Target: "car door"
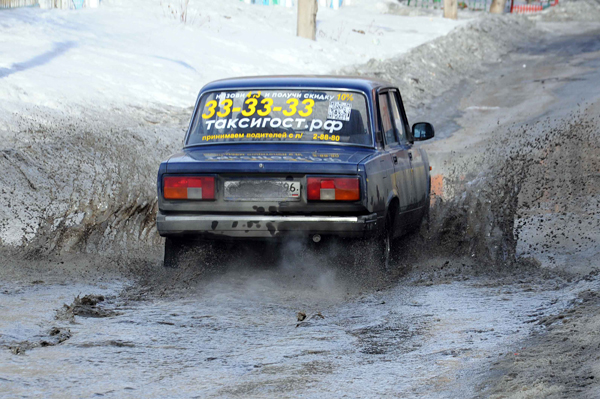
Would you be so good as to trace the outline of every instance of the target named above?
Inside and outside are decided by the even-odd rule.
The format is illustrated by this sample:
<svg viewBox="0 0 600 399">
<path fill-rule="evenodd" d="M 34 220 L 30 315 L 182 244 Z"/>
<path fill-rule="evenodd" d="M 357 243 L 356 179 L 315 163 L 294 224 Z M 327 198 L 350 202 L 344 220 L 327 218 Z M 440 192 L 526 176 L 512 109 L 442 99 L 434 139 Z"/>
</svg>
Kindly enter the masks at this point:
<svg viewBox="0 0 600 399">
<path fill-rule="evenodd" d="M 411 171 L 411 166 L 407 148 L 405 144 L 399 141 L 399 131 L 396 127 L 394 116 L 394 104 L 391 100 L 393 93 L 387 90 L 379 93 L 379 106 L 381 121 L 381 127 L 383 135 L 386 153 L 388 152 L 392 162 L 394 170 L 392 177 L 392 186 L 396 191 L 399 201 L 399 213 L 405 212 L 413 208 L 416 200 L 414 193 Z"/>
<path fill-rule="evenodd" d="M 393 90 L 390 95 L 392 114 L 396 129 L 399 133 L 399 141 L 402 146 L 407 149 L 408 157 L 410 161 L 414 197 L 412 207 L 417 208 L 425 204 L 426 197 L 428 193 L 428 174 L 426 168 L 427 163 L 422 154 L 422 151 L 411 144 L 412 139 L 409 137 L 411 133 L 399 91 Z"/>
</svg>

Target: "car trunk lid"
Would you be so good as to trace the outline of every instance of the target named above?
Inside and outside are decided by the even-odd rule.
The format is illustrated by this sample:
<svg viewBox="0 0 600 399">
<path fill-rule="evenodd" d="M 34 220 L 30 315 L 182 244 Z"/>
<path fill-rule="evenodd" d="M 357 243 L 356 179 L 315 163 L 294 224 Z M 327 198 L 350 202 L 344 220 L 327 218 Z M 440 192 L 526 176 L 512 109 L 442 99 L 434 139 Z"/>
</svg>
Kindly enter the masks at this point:
<svg viewBox="0 0 600 399">
<path fill-rule="evenodd" d="M 259 148 L 256 144 L 251 145 L 221 146 L 205 146 L 189 148 L 171 157 L 167 164 L 167 174 L 201 173 L 282 174 L 310 174 L 315 173 L 338 174 L 353 174 L 357 173 L 359 162 L 373 153 L 374 149 L 349 146 L 312 146 L 292 145 L 284 146 L 266 145 Z"/>
</svg>

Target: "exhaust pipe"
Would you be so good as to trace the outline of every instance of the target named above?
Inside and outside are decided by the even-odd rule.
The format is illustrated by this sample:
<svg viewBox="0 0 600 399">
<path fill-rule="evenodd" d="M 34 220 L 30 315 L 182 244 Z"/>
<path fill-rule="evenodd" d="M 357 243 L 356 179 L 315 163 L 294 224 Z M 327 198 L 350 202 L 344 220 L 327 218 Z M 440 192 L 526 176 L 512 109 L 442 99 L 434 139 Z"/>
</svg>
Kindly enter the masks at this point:
<svg viewBox="0 0 600 399">
<path fill-rule="evenodd" d="M 314 234 L 312 238 L 313 242 L 318 243 L 321 241 L 321 236 L 318 234 Z"/>
</svg>

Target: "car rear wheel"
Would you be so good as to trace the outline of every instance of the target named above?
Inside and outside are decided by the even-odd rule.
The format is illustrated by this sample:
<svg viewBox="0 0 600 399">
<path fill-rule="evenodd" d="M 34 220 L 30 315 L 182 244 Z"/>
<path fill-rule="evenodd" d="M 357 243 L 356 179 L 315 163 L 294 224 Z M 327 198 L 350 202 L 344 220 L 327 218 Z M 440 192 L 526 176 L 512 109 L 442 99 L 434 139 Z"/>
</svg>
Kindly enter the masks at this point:
<svg viewBox="0 0 600 399">
<path fill-rule="evenodd" d="M 200 268 L 206 271 L 211 270 L 222 270 L 226 264 L 240 252 L 231 247 L 227 243 L 216 240 L 204 240 L 192 237 L 168 237 L 165 239 L 164 254 L 164 260 L 163 264 L 165 268 L 180 268 L 185 267 Z"/>
<path fill-rule="evenodd" d="M 185 254 L 188 247 L 187 243 L 183 239 L 177 238 L 168 237 L 165 239 L 164 252 L 164 267 L 169 268 L 175 268 L 179 267 L 182 259 Z"/>
<path fill-rule="evenodd" d="M 390 268 L 390 264 L 392 260 L 394 231 L 393 226 L 393 217 L 390 211 L 386 216 L 384 230 L 374 239 L 372 244 L 375 250 L 375 260 L 380 269 L 387 272 Z"/>
<path fill-rule="evenodd" d="M 430 190 L 428 190 L 427 195 L 427 199 L 426 199 L 421 219 L 419 226 L 418 225 L 421 235 L 426 236 L 426 235 L 429 231 L 430 227 L 430 217 L 431 199 Z"/>
</svg>

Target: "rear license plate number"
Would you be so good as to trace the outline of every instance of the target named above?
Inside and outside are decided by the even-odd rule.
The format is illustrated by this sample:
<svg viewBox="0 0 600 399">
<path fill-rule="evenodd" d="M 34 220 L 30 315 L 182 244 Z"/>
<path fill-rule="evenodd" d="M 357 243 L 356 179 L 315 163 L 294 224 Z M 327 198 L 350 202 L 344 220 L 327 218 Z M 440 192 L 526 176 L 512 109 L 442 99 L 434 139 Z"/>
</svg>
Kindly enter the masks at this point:
<svg viewBox="0 0 600 399">
<path fill-rule="evenodd" d="M 224 188 L 225 199 L 231 201 L 300 201 L 301 185 L 299 181 L 293 181 L 274 179 L 243 179 L 241 180 L 235 180 L 225 181 Z"/>
</svg>

